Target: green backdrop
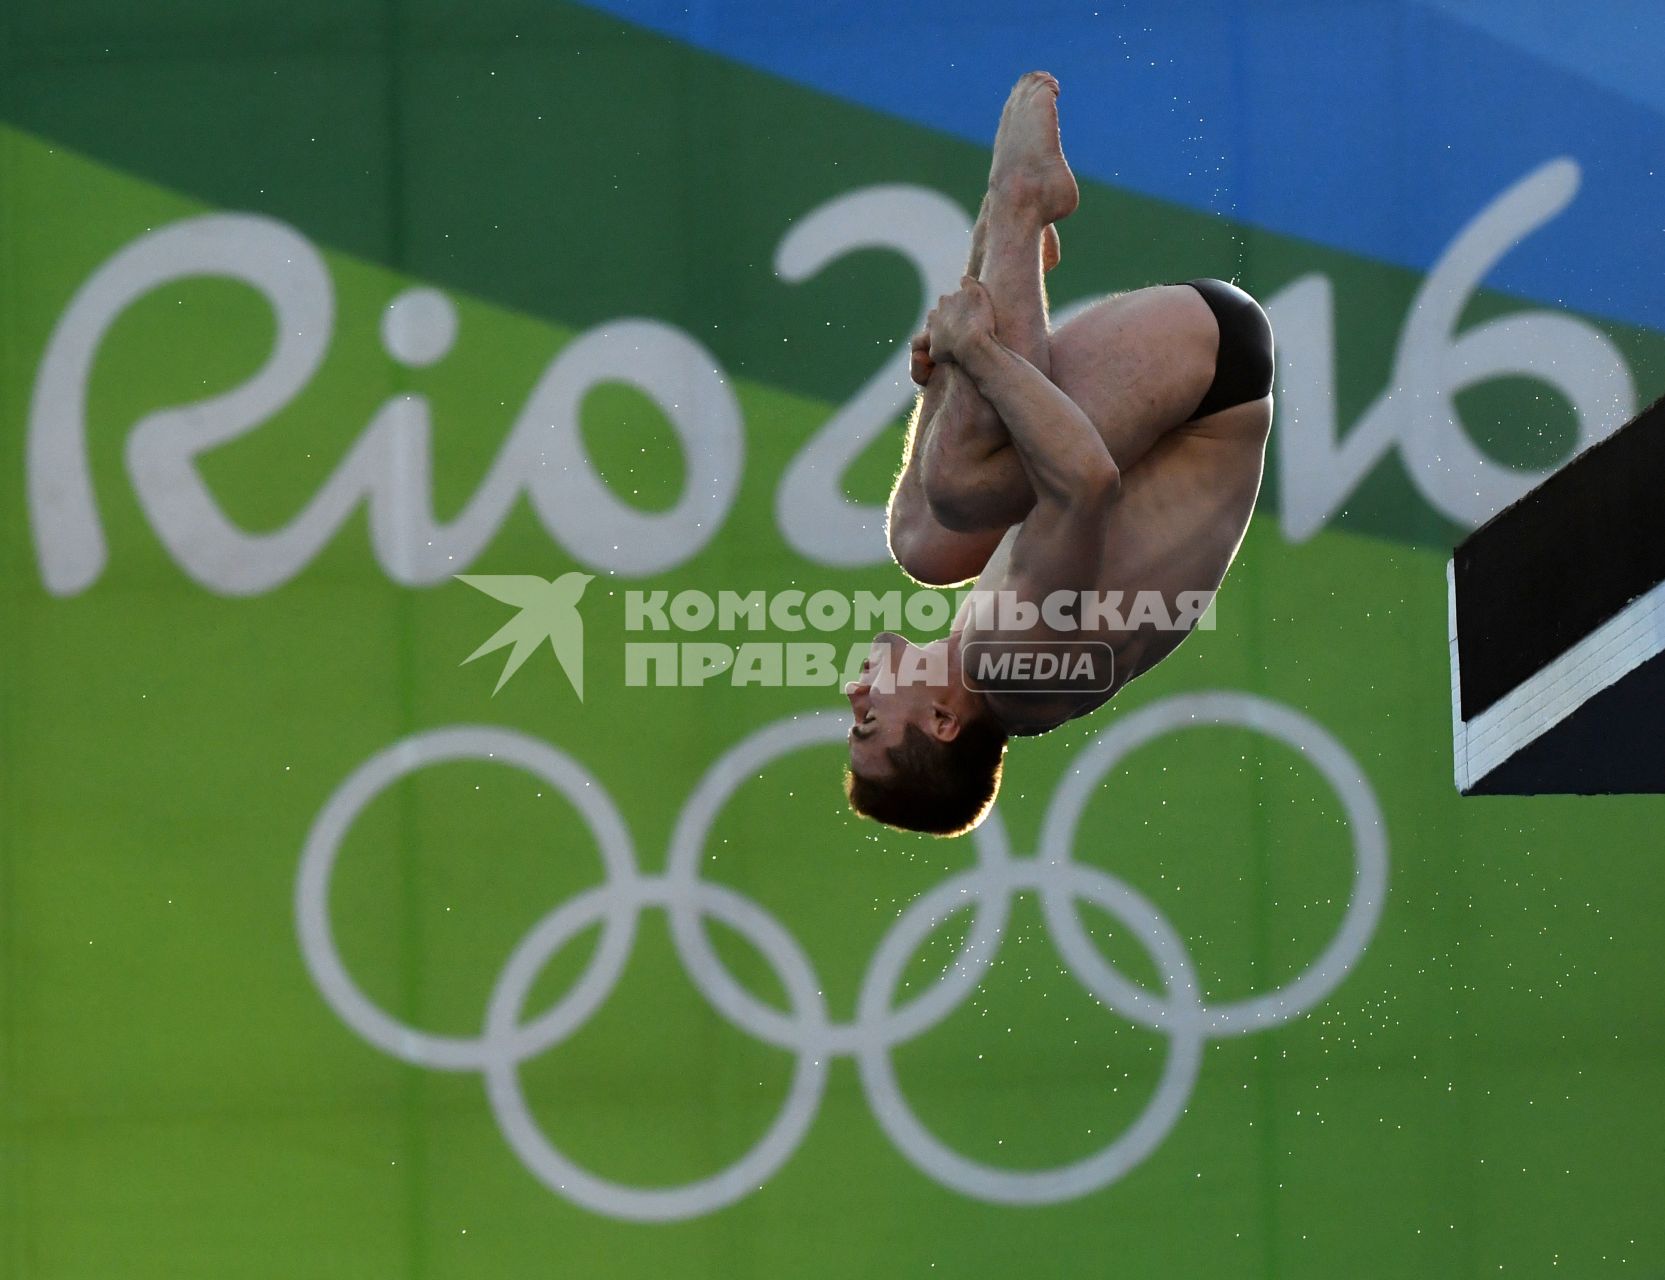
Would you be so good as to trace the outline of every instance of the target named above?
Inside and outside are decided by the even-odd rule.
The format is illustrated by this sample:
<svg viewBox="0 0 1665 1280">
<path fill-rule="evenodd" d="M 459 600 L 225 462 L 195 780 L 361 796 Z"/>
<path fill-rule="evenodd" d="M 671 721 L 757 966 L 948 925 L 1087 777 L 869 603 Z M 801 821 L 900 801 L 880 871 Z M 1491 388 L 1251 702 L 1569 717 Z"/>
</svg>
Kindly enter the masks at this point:
<svg viewBox="0 0 1665 1280">
<path fill-rule="evenodd" d="M 30 1277 L 667 1275 L 1394 1276 L 1651 1274 L 1665 1266 L 1665 1190 L 1657 801 L 1459 801 L 1451 782 L 1444 559 L 1469 510 L 1404 455 L 1434 427 L 1383 401 L 1415 315 L 1450 307 L 1465 331 L 1523 307 L 1450 272 L 1414 273 L 1088 182 L 1053 283 L 1055 305 L 1176 276 L 1234 275 L 1268 304 L 1280 335 L 1280 410 L 1261 507 L 1207 631 L 1095 719 L 1014 748 L 996 820 L 976 842 L 911 839 L 851 819 L 816 711 L 838 708 L 833 688 L 629 687 L 623 598 L 628 590 L 889 590 L 903 581 L 860 540 L 842 560 L 817 533 L 883 499 L 900 443 L 904 339 L 976 207 L 987 153 L 564 4 L 520 11 L 170 7 L 166 21 L 118 6 L 62 23 L 43 5 L 9 15 L 0 202 L 0 1276 Z M 509 614 L 450 573 L 561 575 L 586 570 L 584 700 L 544 648 L 494 697 L 500 659 L 459 665 Z M 1450 388 L 1456 420 L 1506 470 L 1553 466 L 1580 429 L 1569 394 L 1517 376 Z M 1565 311 L 1623 371 L 1597 424 L 1609 427 L 1659 382 L 1660 336 Z M 1500 254 L 1555 211 L 1557 173 L 1523 173 L 1517 212 L 1475 209 Z M 850 467 L 782 495 L 795 463 L 854 424 L 873 427 Z M 818 217 L 825 263 L 786 269 L 782 241 Z M 616 543 L 593 535 L 602 507 L 573 484 L 575 456 L 607 487 Z M 1074 833 L 1046 828 L 1071 794 L 1083 805 Z M 1034 870 L 1048 853 L 1087 870 Z"/>
</svg>

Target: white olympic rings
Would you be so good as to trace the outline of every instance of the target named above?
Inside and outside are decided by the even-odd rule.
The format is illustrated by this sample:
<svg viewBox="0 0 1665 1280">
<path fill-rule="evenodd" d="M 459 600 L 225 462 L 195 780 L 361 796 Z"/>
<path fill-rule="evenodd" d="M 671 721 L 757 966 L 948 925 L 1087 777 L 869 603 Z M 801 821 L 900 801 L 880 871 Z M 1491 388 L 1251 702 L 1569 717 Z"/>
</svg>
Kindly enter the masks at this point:
<svg viewBox="0 0 1665 1280">
<path fill-rule="evenodd" d="M 579 763 L 549 744 L 500 727 L 460 726 L 414 734 L 365 761 L 330 797 L 308 835 L 297 878 L 295 906 L 300 952 L 323 997 L 348 1026 L 379 1049 L 418 1066 L 482 1072 L 492 1110 L 511 1147 L 545 1185 L 591 1211 L 633 1220 L 677 1220 L 712 1212 L 756 1190 L 795 1153 L 819 1109 L 831 1057 L 853 1057 L 872 1112 L 893 1144 L 917 1169 L 966 1195 L 997 1203 L 1051 1203 L 1087 1194 L 1121 1178 L 1159 1145 L 1185 1110 L 1208 1039 L 1265 1029 L 1301 1016 L 1328 996 L 1362 955 L 1380 917 L 1387 881 L 1387 844 L 1379 805 L 1355 760 L 1323 726 L 1286 707 L 1243 692 L 1217 691 L 1171 696 L 1116 720 L 1082 751 L 1049 804 L 1036 857 L 1014 857 L 998 810 L 972 835 L 978 861 L 913 901 L 893 923 L 867 968 L 851 1021 L 831 1019 L 814 966 L 790 932 L 756 902 L 735 889 L 700 879 L 705 841 L 718 814 L 740 785 L 773 760 L 805 747 L 843 741 L 849 718 L 828 712 L 781 720 L 748 736 L 714 763 L 686 803 L 675 827 L 663 876 L 639 871 L 625 822 L 601 785 Z M 1349 903 L 1335 936 L 1308 971 L 1275 991 L 1215 1006 L 1205 1002 L 1186 946 L 1159 909 L 1112 874 L 1073 860 L 1077 825 L 1095 788 L 1117 763 L 1139 746 L 1170 731 L 1212 725 L 1245 727 L 1283 741 L 1315 765 L 1342 801 L 1353 836 L 1355 869 Z M 370 800 L 405 776 L 434 764 L 484 759 L 511 765 L 554 785 L 573 803 L 599 846 L 605 881 L 556 906 L 514 949 L 495 983 L 480 1036 L 460 1037 L 427 1033 L 398 1022 L 368 999 L 347 972 L 334 942 L 328 907 L 330 881 L 343 839 Z M 1006 929 L 1014 894 L 1035 891 L 1061 956 L 1086 990 L 1130 1021 L 1170 1037 L 1168 1055 L 1154 1093 L 1133 1125 L 1095 1154 L 1058 1168 L 1020 1172 L 979 1163 L 946 1146 L 913 1115 L 894 1074 L 890 1050 L 941 1023 L 978 985 L 989 969 Z M 797 1057 L 785 1105 L 755 1147 L 712 1177 L 678 1186 L 642 1190 L 600 1178 L 561 1154 L 534 1120 L 520 1086 L 519 1065 L 573 1035 L 612 992 L 629 959 L 641 911 L 664 909 L 675 949 L 696 987 L 730 1024 Z M 1083 897 L 1120 920 L 1147 948 L 1164 978 L 1164 992 L 1153 993 L 1117 973 L 1090 939 L 1074 906 Z M 733 977 L 712 947 L 703 922 L 709 915 L 745 937 L 773 968 L 787 996 L 789 1013 L 765 1004 Z M 942 922 L 968 907 L 976 912 L 956 960 L 936 983 L 898 1008 L 892 1003 L 905 966 Z M 524 1002 L 543 967 L 572 938 L 599 921 L 602 937 L 582 975 L 552 1008 L 523 1023 Z"/>
</svg>

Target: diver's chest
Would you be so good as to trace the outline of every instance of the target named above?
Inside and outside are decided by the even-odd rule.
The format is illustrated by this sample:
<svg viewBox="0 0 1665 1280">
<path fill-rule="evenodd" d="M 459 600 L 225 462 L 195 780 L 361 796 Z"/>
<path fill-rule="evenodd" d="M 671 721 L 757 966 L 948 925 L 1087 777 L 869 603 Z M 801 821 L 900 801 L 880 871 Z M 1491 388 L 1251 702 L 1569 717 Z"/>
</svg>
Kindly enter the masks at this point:
<svg viewBox="0 0 1665 1280">
<path fill-rule="evenodd" d="M 974 586 L 976 592 L 996 592 L 1010 589 L 1009 572 L 1012 549 L 1022 525 L 1018 524 L 1009 528 L 987 561 Z"/>
</svg>

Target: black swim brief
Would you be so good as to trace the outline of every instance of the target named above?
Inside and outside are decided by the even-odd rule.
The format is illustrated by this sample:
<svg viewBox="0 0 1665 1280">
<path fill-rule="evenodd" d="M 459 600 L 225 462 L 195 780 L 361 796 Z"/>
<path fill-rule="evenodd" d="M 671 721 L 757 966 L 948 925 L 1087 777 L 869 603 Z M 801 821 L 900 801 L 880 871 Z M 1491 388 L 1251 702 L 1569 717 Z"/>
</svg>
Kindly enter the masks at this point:
<svg viewBox="0 0 1665 1280">
<path fill-rule="evenodd" d="M 1205 278 L 1182 282 L 1196 289 L 1213 312 L 1219 328 L 1219 342 L 1214 381 L 1188 421 L 1193 421 L 1230 407 L 1264 398 L 1272 392 L 1274 380 L 1274 349 L 1272 329 L 1268 317 L 1254 298 L 1238 287 L 1219 279 Z"/>
</svg>

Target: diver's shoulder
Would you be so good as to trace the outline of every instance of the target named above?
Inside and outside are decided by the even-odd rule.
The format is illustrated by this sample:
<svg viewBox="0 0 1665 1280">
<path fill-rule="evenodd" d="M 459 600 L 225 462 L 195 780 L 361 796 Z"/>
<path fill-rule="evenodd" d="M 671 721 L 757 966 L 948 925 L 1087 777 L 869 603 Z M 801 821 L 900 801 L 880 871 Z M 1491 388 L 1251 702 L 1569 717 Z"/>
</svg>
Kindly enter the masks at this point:
<svg viewBox="0 0 1665 1280">
<path fill-rule="evenodd" d="M 1113 696 L 1113 690 L 1085 694 L 1078 692 L 988 692 L 984 694 L 987 709 L 1009 736 L 1020 737 L 1037 736 L 1094 711 Z"/>
</svg>

